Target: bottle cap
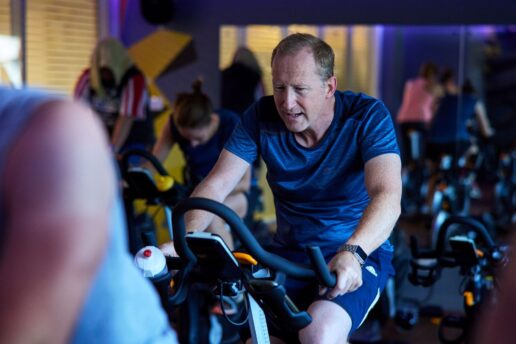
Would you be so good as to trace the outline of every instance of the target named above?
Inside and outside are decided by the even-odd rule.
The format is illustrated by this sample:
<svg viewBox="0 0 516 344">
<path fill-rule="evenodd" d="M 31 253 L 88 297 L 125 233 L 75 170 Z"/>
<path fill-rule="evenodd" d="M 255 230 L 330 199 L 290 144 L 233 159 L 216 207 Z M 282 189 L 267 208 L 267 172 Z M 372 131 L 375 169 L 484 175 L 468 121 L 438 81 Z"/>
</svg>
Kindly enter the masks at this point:
<svg viewBox="0 0 516 344">
<path fill-rule="evenodd" d="M 135 256 L 134 261 L 139 270 L 141 271 L 144 277 L 151 278 L 159 277 L 167 272 L 166 259 L 163 253 L 157 247 L 151 246 L 146 246 L 139 250 Z"/>
</svg>

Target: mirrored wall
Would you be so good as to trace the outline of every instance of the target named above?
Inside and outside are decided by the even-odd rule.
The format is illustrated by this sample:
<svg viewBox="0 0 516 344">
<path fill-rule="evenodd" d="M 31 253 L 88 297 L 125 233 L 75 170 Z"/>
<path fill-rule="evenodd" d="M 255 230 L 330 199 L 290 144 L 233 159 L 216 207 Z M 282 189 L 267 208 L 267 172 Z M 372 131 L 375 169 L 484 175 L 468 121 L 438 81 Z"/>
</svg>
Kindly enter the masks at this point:
<svg viewBox="0 0 516 344">
<path fill-rule="evenodd" d="M 465 53 L 461 62 L 464 72 L 465 80 L 470 79 L 478 90 L 477 95 L 485 104 L 488 116 L 495 131 L 493 141 L 497 146 L 506 149 L 514 148 L 514 143 L 516 136 L 516 25 L 496 26 L 469 26 L 464 29 Z"/>
<path fill-rule="evenodd" d="M 271 26 L 259 25 L 238 26 L 226 25 L 220 28 L 219 68 L 222 69 L 230 65 L 233 54 L 239 46 L 247 46 L 255 53 L 263 71 L 266 94 L 271 94 L 270 65 L 270 53 L 280 39 L 293 32 L 307 32 L 322 38 L 334 48 L 336 55 L 335 73 L 338 79 L 339 89 L 349 89 L 370 94 L 383 100 L 395 118 L 402 102 L 404 87 L 407 80 L 417 77 L 423 63 L 433 63 L 438 67 L 438 80 L 445 71 L 453 72 L 454 81 L 459 89 L 465 83 L 473 87 L 475 96 L 483 101 L 493 126 L 500 135 L 510 136 L 509 132 L 516 133 L 516 26 L 496 26 L 492 25 L 464 26 L 420 26 L 376 25 L 372 26 L 352 25 L 333 26 L 321 25 L 305 25 Z M 508 136 L 505 141 L 512 139 Z"/>
</svg>

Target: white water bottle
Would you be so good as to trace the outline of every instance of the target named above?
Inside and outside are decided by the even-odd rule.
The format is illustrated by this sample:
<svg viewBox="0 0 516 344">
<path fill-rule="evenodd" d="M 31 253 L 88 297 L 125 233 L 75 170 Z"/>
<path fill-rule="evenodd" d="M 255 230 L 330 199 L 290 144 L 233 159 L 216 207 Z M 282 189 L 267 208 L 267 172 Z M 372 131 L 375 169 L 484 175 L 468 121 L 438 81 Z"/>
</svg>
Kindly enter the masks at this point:
<svg viewBox="0 0 516 344">
<path fill-rule="evenodd" d="M 151 279 L 155 279 L 161 277 L 167 273 L 166 259 L 164 255 L 159 248 L 152 246 L 146 246 L 139 250 L 135 256 L 134 260 L 137 267 L 142 272 L 143 276 Z"/>
</svg>

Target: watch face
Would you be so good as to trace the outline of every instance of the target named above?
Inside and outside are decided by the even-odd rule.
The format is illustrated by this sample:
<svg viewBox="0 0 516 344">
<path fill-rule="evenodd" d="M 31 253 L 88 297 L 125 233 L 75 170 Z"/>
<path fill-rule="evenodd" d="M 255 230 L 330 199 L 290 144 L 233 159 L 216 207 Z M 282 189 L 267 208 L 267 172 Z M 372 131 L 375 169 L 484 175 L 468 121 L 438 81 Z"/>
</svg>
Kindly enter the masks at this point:
<svg viewBox="0 0 516 344">
<path fill-rule="evenodd" d="M 355 252 L 361 257 L 364 262 L 366 261 L 364 260 L 366 260 L 368 256 L 367 255 L 360 246 L 356 245 L 356 250 Z"/>
</svg>

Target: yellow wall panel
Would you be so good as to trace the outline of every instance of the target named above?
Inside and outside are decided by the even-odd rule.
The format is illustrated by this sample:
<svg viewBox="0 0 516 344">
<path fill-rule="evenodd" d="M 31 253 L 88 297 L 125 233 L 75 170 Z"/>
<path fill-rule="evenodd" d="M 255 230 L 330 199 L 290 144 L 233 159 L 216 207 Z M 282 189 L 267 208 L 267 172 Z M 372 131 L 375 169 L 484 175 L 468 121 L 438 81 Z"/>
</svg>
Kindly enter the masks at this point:
<svg viewBox="0 0 516 344">
<path fill-rule="evenodd" d="M 192 40 L 191 36 L 185 34 L 164 29 L 159 29 L 130 47 L 129 53 L 139 68 L 148 78 L 155 80 L 174 60 Z"/>
</svg>

